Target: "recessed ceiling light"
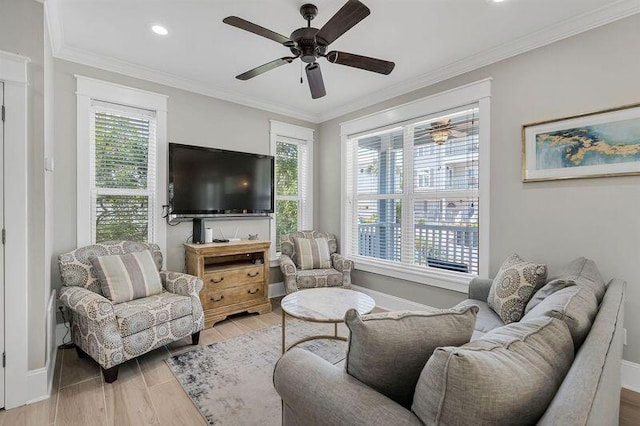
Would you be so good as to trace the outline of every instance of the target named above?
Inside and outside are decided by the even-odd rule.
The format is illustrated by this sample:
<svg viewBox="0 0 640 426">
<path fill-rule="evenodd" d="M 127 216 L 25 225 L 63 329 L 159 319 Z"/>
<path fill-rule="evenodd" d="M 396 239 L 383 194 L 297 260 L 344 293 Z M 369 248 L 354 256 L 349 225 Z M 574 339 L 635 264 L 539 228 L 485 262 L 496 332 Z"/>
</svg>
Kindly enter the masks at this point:
<svg viewBox="0 0 640 426">
<path fill-rule="evenodd" d="M 163 36 L 168 35 L 168 30 L 164 26 L 155 24 L 151 28 L 151 30 L 155 33 Z"/>
</svg>

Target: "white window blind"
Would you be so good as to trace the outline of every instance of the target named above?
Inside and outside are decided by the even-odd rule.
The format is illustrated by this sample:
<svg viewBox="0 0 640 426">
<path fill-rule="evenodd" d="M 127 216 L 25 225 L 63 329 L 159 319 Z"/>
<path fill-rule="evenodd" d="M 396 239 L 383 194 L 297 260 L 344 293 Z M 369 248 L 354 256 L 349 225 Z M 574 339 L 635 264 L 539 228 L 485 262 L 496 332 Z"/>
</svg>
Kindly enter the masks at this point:
<svg viewBox="0 0 640 426">
<path fill-rule="evenodd" d="M 281 236 L 304 228 L 309 225 L 305 219 L 309 217 L 311 213 L 310 199 L 311 195 L 309 185 L 311 168 L 309 146 L 306 141 L 281 136 L 277 136 L 275 157 L 276 193 L 275 197 L 276 235 L 275 241 L 276 251 L 280 253 L 280 240 Z"/>
<path fill-rule="evenodd" d="M 351 221 L 349 228 L 350 253 L 386 261 L 477 274 L 479 267 L 479 110 L 477 104 L 422 118 L 411 120 L 395 127 L 350 137 L 347 141 L 345 189 L 346 201 L 346 218 Z"/>
<path fill-rule="evenodd" d="M 155 206 L 156 176 L 156 112 L 92 100 L 90 118 L 90 171 L 91 211 L 91 236 L 92 242 L 123 239 L 128 240 L 153 242 L 153 230 Z"/>
</svg>

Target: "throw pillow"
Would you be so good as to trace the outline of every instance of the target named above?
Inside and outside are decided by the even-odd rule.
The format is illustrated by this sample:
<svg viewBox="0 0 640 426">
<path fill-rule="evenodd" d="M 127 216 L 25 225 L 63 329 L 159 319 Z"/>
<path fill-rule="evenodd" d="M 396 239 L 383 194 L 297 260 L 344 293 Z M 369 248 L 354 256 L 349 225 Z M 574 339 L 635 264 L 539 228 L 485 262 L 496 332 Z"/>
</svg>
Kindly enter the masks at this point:
<svg viewBox="0 0 640 426">
<path fill-rule="evenodd" d="M 546 265 L 534 263 L 522 260 L 516 253 L 505 260 L 498 272 L 492 283 L 487 301 L 488 305 L 498 314 L 505 324 L 513 322 L 519 321 L 524 314 L 525 307 L 532 296 L 546 282 L 547 270 Z"/>
<path fill-rule="evenodd" d="M 560 272 L 556 278 L 574 281 L 578 286 L 586 288 L 593 292 L 597 300 L 598 304 L 602 301 L 606 290 L 606 285 L 594 261 L 583 257 L 581 257 L 574 260 L 560 270 Z"/>
<path fill-rule="evenodd" d="M 547 297 L 556 292 L 564 288 L 576 285 L 576 283 L 572 280 L 556 279 L 549 282 L 537 291 L 531 299 L 527 304 L 524 313 L 525 315 L 529 312 L 536 306 L 540 303 Z"/>
<path fill-rule="evenodd" d="M 129 301 L 161 293 L 163 289 L 160 276 L 152 255 L 148 249 L 143 251 L 118 255 L 103 256 L 90 258 L 101 286 L 104 296 L 115 304 Z"/>
<path fill-rule="evenodd" d="M 305 270 L 316 269 L 324 269 L 331 268 L 330 255 L 328 241 L 326 238 L 302 238 L 296 237 L 294 241 L 296 265 L 299 269 Z"/>
<path fill-rule="evenodd" d="M 521 321 L 527 321 L 531 319 L 542 317 L 551 317 L 559 319 L 565 322 L 568 327 L 574 342 L 574 347 L 577 352 L 590 330 L 598 311 L 598 304 L 594 294 L 588 289 L 576 285 L 558 291 L 547 297 L 525 315 Z"/>
<path fill-rule="evenodd" d="M 394 312 L 359 316 L 356 310 L 352 309 L 346 312 L 345 320 L 350 332 L 346 364 L 346 371 L 350 375 L 405 407 L 410 408 L 416 383 L 424 365 L 437 347 L 447 345 L 461 345 L 470 341 L 478 309 L 478 306 L 466 306 L 458 309 L 438 310 L 423 312 Z"/>
<path fill-rule="evenodd" d="M 540 318 L 529 322 L 515 323 L 495 329 L 477 340 L 459 347 L 443 347 L 436 349 L 421 373 L 415 392 L 412 409 L 425 425 L 480 425 L 535 424 L 544 413 L 573 363 L 574 351 L 570 333 L 565 323 L 554 318 Z"/>
</svg>

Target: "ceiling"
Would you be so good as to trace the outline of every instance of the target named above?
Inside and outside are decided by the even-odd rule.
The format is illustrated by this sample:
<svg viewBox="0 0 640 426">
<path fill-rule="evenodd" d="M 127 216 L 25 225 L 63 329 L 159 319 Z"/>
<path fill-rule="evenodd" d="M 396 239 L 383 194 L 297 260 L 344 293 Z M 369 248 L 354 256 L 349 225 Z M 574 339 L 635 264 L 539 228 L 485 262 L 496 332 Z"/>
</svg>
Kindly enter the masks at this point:
<svg viewBox="0 0 640 426">
<path fill-rule="evenodd" d="M 392 73 L 386 76 L 330 63 L 319 59 L 328 96 L 312 100 L 307 84 L 300 84 L 300 59 L 247 81 L 235 80 L 236 75 L 277 58 L 289 55 L 288 49 L 272 41 L 221 23 L 225 16 L 235 15 L 287 36 L 295 29 L 306 25 L 298 10 L 305 1 L 284 0 L 46 0 L 54 53 L 57 57 L 268 110 L 315 122 L 320 122 L 442 80 L 633 14 L 640 12 L 640 0 L 512 0 L 496 3 L 486 0 L 362 0 L 371 10 L 371 14 L 332 44 L 329 50 L 339 50 L 394 61 L 397 65 Z M 347 0 L 315 0 L 320 12 L 311 25 L 320 28 Z M 157 23 L 168 27 L 169 35 L 164 37 L 151 33 L 150 26 Z"/>
</svg>

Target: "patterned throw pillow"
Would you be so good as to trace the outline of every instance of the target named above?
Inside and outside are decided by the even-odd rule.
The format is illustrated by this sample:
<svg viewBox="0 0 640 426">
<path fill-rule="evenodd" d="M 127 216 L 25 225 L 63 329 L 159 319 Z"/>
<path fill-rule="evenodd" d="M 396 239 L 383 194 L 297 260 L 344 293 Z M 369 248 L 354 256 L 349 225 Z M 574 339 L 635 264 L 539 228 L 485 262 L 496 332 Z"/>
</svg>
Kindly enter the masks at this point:
<svg viewBox="0 0 640 426">
<path fill-rule="evenodd" d="M 294 242 L 296 265 L 299 269 L 305 270 L 316 269 L 324 269 L 331 268 L 330 255 L 328 241 L 326 238 L 317 238 L 313 239 L 309 238 L 294 238 Z"/>
<path fill-rule="evenodd" d="M 118 255 L 103 256 L 89 258 L 95 270 L 104 296 L 116 304 L 161 293 L 163 289 L 160 276 L 150 250 Z"/>
<path fill-rule="evenodd" d="M 505 260 L 494 279 L 490 289 L 487 301 L 488 305 L 498 314 L 505 324 L 519 321 L 524 314 L 525 307 L 535 292 L 545 284 L 547 273 L 547 267 L 543 264 L 537 264 L 522 260 L 516 253 Z"/>
</svg>

